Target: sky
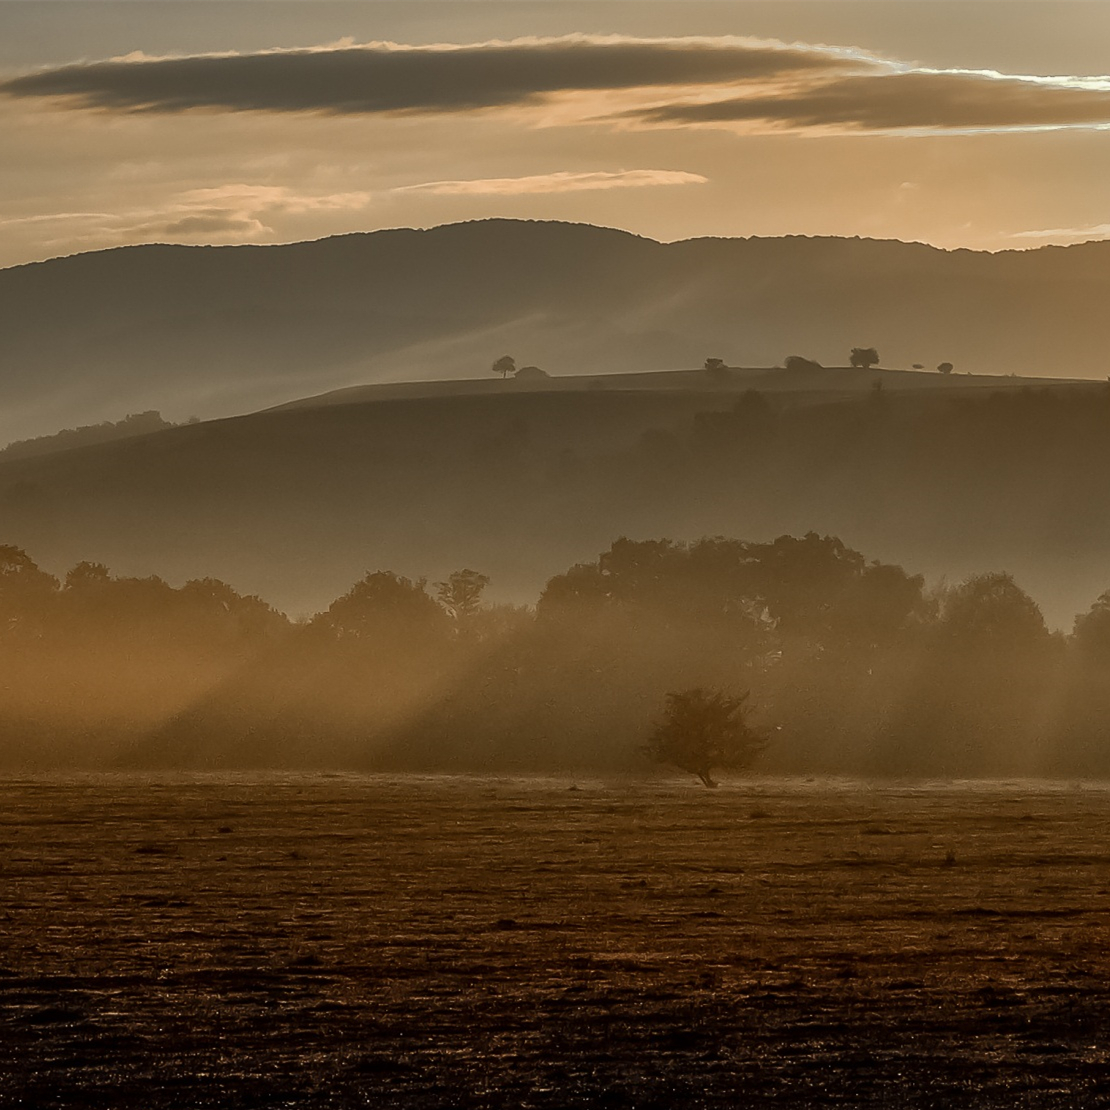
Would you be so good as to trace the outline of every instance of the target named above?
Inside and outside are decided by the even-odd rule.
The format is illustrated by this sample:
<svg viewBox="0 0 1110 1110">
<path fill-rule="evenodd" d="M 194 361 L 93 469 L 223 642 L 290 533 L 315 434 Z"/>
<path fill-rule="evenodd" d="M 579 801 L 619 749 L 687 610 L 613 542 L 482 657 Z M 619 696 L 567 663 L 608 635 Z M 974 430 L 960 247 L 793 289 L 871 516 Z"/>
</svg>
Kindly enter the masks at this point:
<svg viewBox="0 0 1110 1110">
<path fill-rule="evenodd" d="M 1110 3 L 1098 0 L 445 0 L 0 0 L 0 267 L 136 242 L 277 243 L 394 226 L 420 227 L 495 216 L 586 221 L 670 241 L 698 236 L 836 235 L 919 240 L 947 248 L 1016 249 L 1110 237 Z"/>
</svg>

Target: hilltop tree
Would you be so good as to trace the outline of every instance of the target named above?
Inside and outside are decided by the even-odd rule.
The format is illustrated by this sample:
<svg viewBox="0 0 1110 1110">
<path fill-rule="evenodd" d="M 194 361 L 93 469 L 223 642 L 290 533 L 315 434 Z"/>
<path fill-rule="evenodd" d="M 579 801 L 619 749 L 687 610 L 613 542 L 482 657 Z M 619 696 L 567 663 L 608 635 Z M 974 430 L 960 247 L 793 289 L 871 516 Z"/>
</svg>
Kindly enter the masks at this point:
<svg viewBox="0 0 1110 1110">
<path fill-rule="evenodd" d="M 869 348 L 860 348 L 856 347 L 851 349 L 850 356 L 850 363 L 852 367 L 868 369 L 878 364 L 880 360 L 877 349 L 873 347 Z"/>
<path fill-rule="evenodd" d="M 504 380 L 510 374 L 516 374 L 516 365 L 515 360 L 512 356 L 506 355 L 497 359 L 492 365 L 491 372 L 500 374 Z"/>
<path fill-rule="evenodd" d="M 546 371 L 539 367 L 534 365 L 528 365 L 517 369 L 514 375 L 515 380 L 524 382 L 535 381 L 540 381 L 551 377 Z"/>
<path fill-rule="evenodd" d="M 786 358 L 783 363 L 784 369 L 790 372 L 800 372 L 824 369 L 819 362 L 797 355 L 791 355 Z"/>
<path fill-rule="evenodd" d="M 712 775 L 714 769 L 744 770 L 750 766 L 766 746 L 766 739 L 748 725 L 747 692 L 735 696 L 699 687 L 683 691 L 667 693 L 664 716 L 649 737 L 642 751 L 654 760 L 693 774 L 709 789 L 718 786 Z"/>
<path fill-rule="evenodd" d="M 951 374 L 954 368 L 952 362 L 943 362 L 937 365 L 937 371 L 943 375 Z"/>
</svg>

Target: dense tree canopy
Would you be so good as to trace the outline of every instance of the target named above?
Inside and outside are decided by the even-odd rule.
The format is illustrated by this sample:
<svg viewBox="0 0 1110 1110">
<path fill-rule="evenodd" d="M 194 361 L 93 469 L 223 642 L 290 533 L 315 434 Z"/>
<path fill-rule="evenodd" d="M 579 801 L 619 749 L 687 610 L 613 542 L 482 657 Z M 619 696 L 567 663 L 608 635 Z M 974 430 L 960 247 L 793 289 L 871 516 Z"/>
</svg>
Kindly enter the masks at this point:
<svg viewBox="0 0 1110 1110">
<path fill-rule="evenodd" d="M 772 725 L 777 739 L 760 766 L 776 772 L 979 774 L 1110 771 L 1110 590 L 1077 619 L 1070 636 L 1050 632 L 1034 600 L 1007 573 L 991 572 L 927 592 L 922 577 L 868 558 L 834 537 L 811 533 L 757 542 L 714 536 L 691 542 L 621 537 L 596 558 L 551 578 L 533 610 L 484 601 L 488 577 L 467 567 L 434 584 L 385 571 L 370 572 L 313 619 L 294 625 L 261 600 L 216 579 L 199 577 L 175 588 L 160 578 L 116 577 L 101 563 L 79 562 L 59 581 L 17 546 L 0 547 L 0 759 L 87 758 L 96 752 L 182 765 L 318 765 L 449 768 L 629 768 L 649 735 L 652 757 L 712 779 L 712 767 L 743 766 Z M 689 753 L 709 744 L 716 736 L 708 764 Z M 662 725 L 655 715 L 666 694 L 673 694 Z"/>
</svg>

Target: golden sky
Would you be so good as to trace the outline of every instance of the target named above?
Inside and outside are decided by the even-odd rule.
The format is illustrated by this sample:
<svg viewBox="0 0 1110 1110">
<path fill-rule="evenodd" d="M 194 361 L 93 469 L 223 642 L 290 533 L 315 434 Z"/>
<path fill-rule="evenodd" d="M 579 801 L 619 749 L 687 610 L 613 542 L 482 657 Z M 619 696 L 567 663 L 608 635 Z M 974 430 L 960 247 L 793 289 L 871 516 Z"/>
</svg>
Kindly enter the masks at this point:
<svg viewBox="0 0 1110 1110">
<path fill-rule="evenodd" d="M 347 0 L 128 0 L 3 0 L 0 20 L 0 266 L 133 242 L 271 243 L 394 226 L 422 226 L 492 216 L 576 220 L 614 226 L 666 240 L 705 235 L 861 235 L 994 250 L 1110 237 L 1110 2 L 1087 0 L 716 0 Z"/>
</svg>

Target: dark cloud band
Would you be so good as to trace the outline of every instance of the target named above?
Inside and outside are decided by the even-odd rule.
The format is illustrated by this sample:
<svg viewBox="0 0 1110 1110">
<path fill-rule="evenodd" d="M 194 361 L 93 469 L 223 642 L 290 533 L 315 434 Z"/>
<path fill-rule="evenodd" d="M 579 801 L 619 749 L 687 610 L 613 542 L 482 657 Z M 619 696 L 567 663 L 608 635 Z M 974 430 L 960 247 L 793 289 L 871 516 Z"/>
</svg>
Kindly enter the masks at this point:
<svg viewBox="0 0 1110 1110">
<path fill-rule="evenodd" d="M 844 69 L 846 56 L 830 50 L 741 40 L 665 40 L 597 39 L 574 37 L 452 47 L 398 47 L 387 44 L 257 54 L 112 61 L 67 66 L 18 77 L 0 85 L 0 92 L 19 97 L 68 97 L 85 107 L 168 112 L 201 109 L 367 113 L 446 112 L 526 105 L 554 93 L 579 90 L 614 90 L 652 86 L 712 85 Z"/>
<path fill-rule="evenodd" d="M 453 46 L 406 47 L 383 43 L 255 54 L 127 59 L 66 66 L 21 76 L 0 85 L 0 92 L 14 97 L 58 98 L 81 107 L 121 111 L 175 112 L 201 110 L 365 114 L 444 113 L 539 106 L 562 93 L 636 91 L 636 108 L 620 110 L 620 102 L 583 108 L 577 118 L 645 126 L 765 126 L 789 129 L 829 128 L 843 131 L 1004 130 L 1044 127 L 1110 127 L 1110 80 L 1040 79 L 977 72 L 910 69 L 862 52 L 744 39 L 648 39 L 571 37 Z"/>
<path fill-rule="evenodd" d="M 793 91 L 772 96 L 754 95 L 706 103 L 661 105 L 626 115 L 643 123 L 669 125 L 723 125 L 761 122 L 796 129 L 828 127 L 878 131 L 947 130 L 1000 130 L 1102 126 L 1110 124 L 1110 90 L 966 72 L 913 71 L 845 77 L 812 83 Z"/>
</svg>

